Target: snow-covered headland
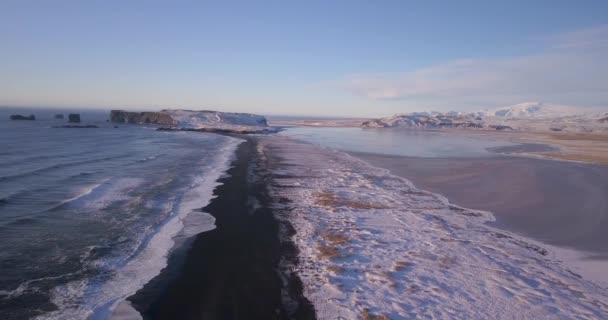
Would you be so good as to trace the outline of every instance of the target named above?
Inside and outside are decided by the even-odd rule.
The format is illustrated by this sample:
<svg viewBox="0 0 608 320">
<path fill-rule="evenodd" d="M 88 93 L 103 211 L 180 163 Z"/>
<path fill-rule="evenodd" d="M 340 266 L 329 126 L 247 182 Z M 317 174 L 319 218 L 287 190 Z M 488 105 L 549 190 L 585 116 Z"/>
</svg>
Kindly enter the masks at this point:
<svg viewBox="0 0 608 320">
<path fill-rule="evenodd" d="M 552 251 L 533 241 L 489 226 L 483 222 L 494 220 L 491 213 L 471 210 L 452 205 L 442 196 L 418 189 L 408 181 L 342 153 L 280 136 L 267 136 L 260 140 L 258 151 L 266 158 L 274 177 L 269 187 L 275 203 L 275 216 L 289 222 L 296 231 L 294 235 L 284 230 L 283 236 L 292 238 L 299 251 L 297 265 L 283 265 L 281 269 L 294 271 L 302 280 L 305 296 L 314 304 L 318 319 L 407 319 L 412 318 L 467 319 L 600 319 L 608 317 L 608 290 L 600 284 L 588 281 L 557 260 Z"/>
<path fill-rule="evenodd" d="M 269 126 L 264 116 L 244 113 L 233 113 L 203 110 L 203 111 L 165 109 L 158 112 L 130 112 L 119 110 L 111 110 L 111 121 L 121 123 L 154 124 L 165 125 L 164 130 L 179 130 L 240 133 L 259 133 L 274 132 L 277 130 Z"/>
</svg>

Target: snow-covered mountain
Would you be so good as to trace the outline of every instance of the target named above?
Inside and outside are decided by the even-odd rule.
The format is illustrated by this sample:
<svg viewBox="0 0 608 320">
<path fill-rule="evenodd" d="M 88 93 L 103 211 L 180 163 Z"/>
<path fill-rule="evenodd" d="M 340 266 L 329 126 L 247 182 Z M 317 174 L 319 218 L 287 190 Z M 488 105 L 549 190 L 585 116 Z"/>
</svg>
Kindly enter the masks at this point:
<svg viewBox="0 0 608 320">
<path fill-rule="evenodd" d="M 535 117 L 554 118 L 567 116 L 571 116 L 579 114 L 585 114 L 587 113 L 578 108 L 568 106 L 552 104 L 543 102 L 526 102 L 514 105 L 483 112 L 485 116 L 490 117 L 513 118 L 524 118 Z"/>
<path fill-rule="evenodd" d="M 434 112 L 412 112 L 414 113 L 399 114 L 385 118 L 372 120 L 364 122 L 361 126 L 368 127 L 408 127 L 431 128 L 458 127 L 466 128 L 470 127 L 477 128 L 482 128 L 482 119 L 478 113 L 468 113 L 450 112 L 446 113 Z"/>
<path fill-rule="evenodd" d="M 362 127 L 398 127 L 421 128 L 471 128 L 497 130 L 551 131 L 591 132 L 608 133 L 608 115 L 577 108 L 541 102 L 527 102 L 511 106 L 477 112 L 418 112 L 399 114 L 389 117 L 371 120 L 362 123 Z"/>
</svg>

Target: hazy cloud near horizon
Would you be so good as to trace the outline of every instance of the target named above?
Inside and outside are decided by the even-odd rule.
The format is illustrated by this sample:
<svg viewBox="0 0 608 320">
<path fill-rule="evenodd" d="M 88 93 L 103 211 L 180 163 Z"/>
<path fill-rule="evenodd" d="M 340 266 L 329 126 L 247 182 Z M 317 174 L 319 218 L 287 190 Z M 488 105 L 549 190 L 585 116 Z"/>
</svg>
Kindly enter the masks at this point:
<svg viewBox="0 0 608 320">
<path fill-rule="evenodd" d="M 359 96 L 374 100 L 393 100 L 435 106 L 439 109 L 454 108 L 488 108 L 505 106 L 526 101 L 543 101 L 574 106 L 604 108 L 608 108 L 608 37 L 608 24 L 591 28 L 560 34 L 542 40 L 543 48 L 536 53 L 522 56 L 487 59 L 469 59 L 457 60 L 410 71 L 375 74 L 362 74 L 349 76 L 337 82 L 337 86 Z"/>
</svg>

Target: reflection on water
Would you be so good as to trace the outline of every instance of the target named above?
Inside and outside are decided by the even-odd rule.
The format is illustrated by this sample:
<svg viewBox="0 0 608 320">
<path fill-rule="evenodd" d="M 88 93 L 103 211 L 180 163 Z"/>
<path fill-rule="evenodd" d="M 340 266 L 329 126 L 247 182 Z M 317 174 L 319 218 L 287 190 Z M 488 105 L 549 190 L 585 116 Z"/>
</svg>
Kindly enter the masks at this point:
<svg viewBox="0 0 608 320">
<path fill-rule="evenodd" d="M 509 143 L 476 138 L 455 132 L 443 132 L 424 130 L 389 129 L 377 128 L 330 128 L 294 127 L 282 132 L 281 134 L 330 148 L 347 151 L 418 157 L 457 157 L 488 156 L 493 155 L 485 148 L 513 145 Z"/>
</svg>

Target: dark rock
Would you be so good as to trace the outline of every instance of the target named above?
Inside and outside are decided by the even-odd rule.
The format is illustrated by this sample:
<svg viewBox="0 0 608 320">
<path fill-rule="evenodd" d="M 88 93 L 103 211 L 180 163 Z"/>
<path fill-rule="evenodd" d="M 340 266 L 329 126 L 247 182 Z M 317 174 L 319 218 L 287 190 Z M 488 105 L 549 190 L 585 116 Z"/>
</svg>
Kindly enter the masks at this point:
<svg viewBox="0 0 608 320">
<path fill-rule="evenodd" d="M 10 118 L 12 120 L 36 120 L 35 116 L 32 114 L 28 116 L 18 115 L 11 115 Z"/>
<path fill-rule="evenodd" d="M 361 126 L 366 127 L 385 127 L 385 124 L 379 119 L 375 119 L 367 121 L 366 121 L 361 124 Z"/>
<path fill-rule="evenodd" d="M 110 119 L 112 122 L 141 124 L 142 123 L 157 124 L 173 126 L 177 125 L 177 121 L 175 120 L 167 114 L 160 112 L 131 112 L 119 110 L 111 110 Z"/>
<path fill-rule="evenodd" d="M 64 114 L 55 114 L 54 119 L 64 119 Z"/>
<path fill-rule="evenodd" d="M 505 125 L 491 125 L 488 127 L 493 128 L 496 130 L 502 131 L 507 130 L 513 131 L 513 128 L 509 126 Z"/>
<path fill-rule="evenodd" d="M 81 123 L 80 114 L 76 114 L 70 113 L 68 117 L 68 122 L 73 123 Z"/>
<path fill-rule="evenodd" d="M 64 125 L 60 126 L 53 126 L 53 128 L 99 128 L 98 126 L 94 125 Z"/>
<path fill-rule="evenodd" d="M 608 117 L 603 117 L 605 118 L 601 118 L 597 120 L 598 122 L 603 123 L 608 123 Z"/>
<path fill-rule="evenodd" d="M 560 128 L 553 128 L 553 127 L 549 129 L 552 131 L 562 131 L 562 129 Z"/>
<path fill-rule="evenodd" d="M 265 128 L 256 129 L 252 130 L 242 129 L 243 130 L 237 129 L 213 128 L 187 128 L 165 127 L 161 127 L 156 129 L 158 131 L 172 131 L 176 132 L 179 131 L 200 132 L 204 132 L 224 134 L 260 134 L 275 133 L 276 131 Z"/>
</svg>

